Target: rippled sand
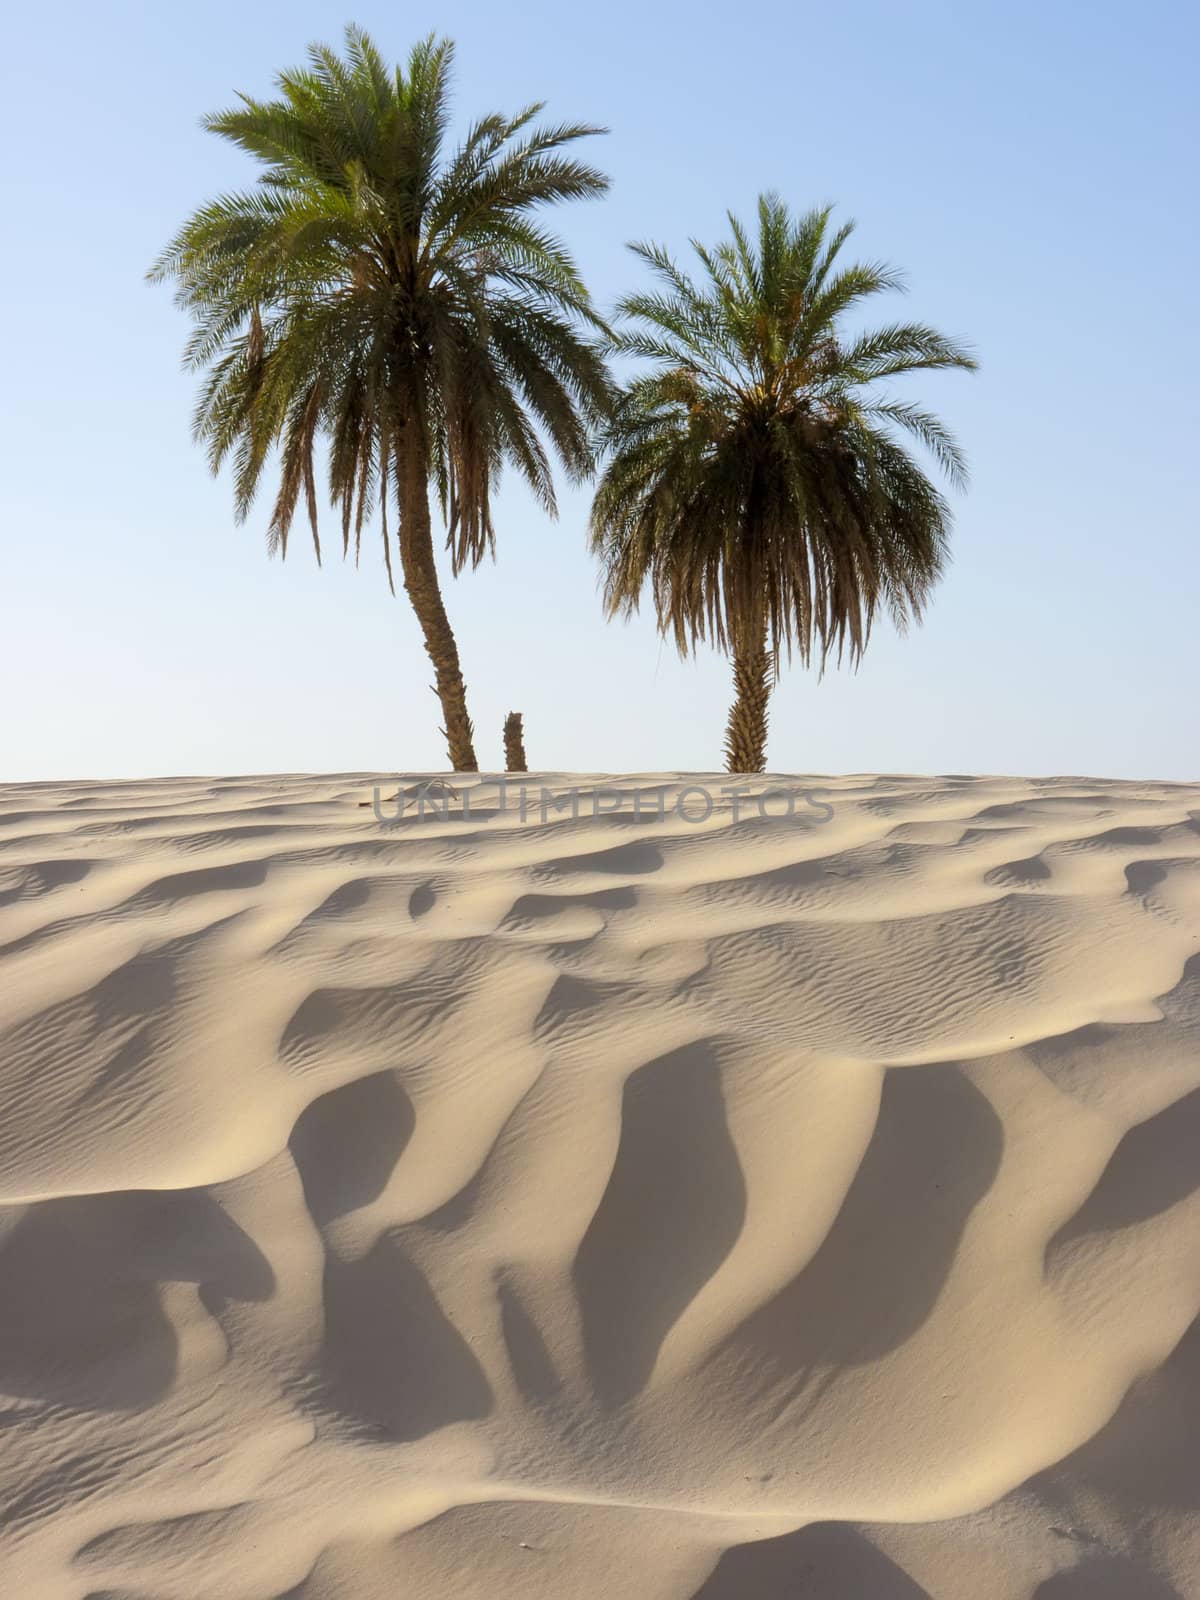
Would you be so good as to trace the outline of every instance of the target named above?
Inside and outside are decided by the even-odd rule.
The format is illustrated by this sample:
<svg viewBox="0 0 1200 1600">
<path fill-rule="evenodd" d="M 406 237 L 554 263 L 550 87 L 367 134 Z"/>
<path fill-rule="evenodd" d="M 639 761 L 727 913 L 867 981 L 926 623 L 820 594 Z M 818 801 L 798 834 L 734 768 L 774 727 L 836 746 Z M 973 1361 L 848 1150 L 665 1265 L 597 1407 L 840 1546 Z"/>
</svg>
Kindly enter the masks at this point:
<svg viewBox="0 0 1200 1600">
<path fill-rule="evenodd" d="M 785 780 L 833 807 L 733 821 L 721 778 L 571 779 L 626 791 L 571 814 L 499 812 L 491 783 L 446 797 L 445 812 L 382 826 L 370 804 L 374 775 L 13 786 L 0 789 L 0 1589 L 37 1600 L 516 1600 L 1029 1600 L 1193 1600 L 1200 1577 L 1200 788 L 1098 781 L 898 777 Z M 679 788 L 708 783 L 719 802 L 703 823 L 680 819 Z M 645 799 L 666 784 L 665 818 Z"/>
</svg>

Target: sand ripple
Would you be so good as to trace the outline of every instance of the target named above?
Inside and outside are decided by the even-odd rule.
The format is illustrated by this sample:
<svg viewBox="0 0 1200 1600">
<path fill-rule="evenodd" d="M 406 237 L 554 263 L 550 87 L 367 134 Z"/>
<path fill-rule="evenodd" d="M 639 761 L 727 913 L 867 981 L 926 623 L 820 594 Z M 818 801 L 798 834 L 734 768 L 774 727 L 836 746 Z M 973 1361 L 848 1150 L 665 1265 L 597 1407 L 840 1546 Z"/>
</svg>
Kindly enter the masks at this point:
<svg viewBox="0 0 1200 1600">
<path fill-rule="evenodd" d="M 365 1600 L 395 1596 L 879 1600 L 1191 1600 L 1200 1581 L 1200 789 L 1079 779 L 853 778 L 820 781 L 833 818 L 733 816 L 724 798 L 703 823 L 633 812 L 631 791 L 705 780 L 625 778 L 596 815 L 500 813 L 485 784 L 448 797 L 448 813 L 382 826 L 369 805 L 373 775 L 8 786 L 0 795 L 0 1591 L 45 1600 Z"/>
</svg>

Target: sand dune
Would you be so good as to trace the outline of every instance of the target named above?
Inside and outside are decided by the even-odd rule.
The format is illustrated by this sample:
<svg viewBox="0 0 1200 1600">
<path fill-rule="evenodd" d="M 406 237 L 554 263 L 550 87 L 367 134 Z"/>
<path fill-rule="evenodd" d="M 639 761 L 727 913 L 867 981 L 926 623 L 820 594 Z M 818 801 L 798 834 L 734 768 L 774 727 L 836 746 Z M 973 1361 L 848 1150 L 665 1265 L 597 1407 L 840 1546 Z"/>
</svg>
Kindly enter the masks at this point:
<svg viewBox="0 0 1200 1600">
<path fill-rule="evenodd" d="M 443 793 L 444 814 L 377 820 L 370 774 L 7 786 L 0 805 L 0 1593 L 49 1600 L 392 1600 L 396 1596 L 670 1600 L 1194 1600 L 1200 1577 L 1200 789 L 1167 784 L 953 777 L 812 779 L 832 817 L 801 800 L 790 819 L 745 804 L 736 824 L 720 778 L 571 779 L 624 797 L 524 821 L 484 780 Z M 703 822 L 674 809 L 681 788 L 708 785 L 719 801 Z M 668 815 L 632 801 L 663 784 Z"/>
</svg>

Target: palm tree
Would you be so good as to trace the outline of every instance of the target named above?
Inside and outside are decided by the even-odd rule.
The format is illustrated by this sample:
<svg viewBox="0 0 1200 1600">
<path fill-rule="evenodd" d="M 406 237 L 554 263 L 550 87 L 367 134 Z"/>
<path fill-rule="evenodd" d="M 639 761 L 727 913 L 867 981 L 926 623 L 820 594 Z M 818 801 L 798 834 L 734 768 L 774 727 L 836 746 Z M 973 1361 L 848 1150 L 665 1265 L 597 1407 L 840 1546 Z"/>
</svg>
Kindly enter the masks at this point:
<svg viewBox="0 0 1200 1600">
<path fill-rule="evenodd" d="M 274 450 L 280 472 L 267 543 L 283 555 L 302 492 L 320 561 L 314 445 L 319 434 L 327 441 L 330 501 L 340 509 L 343 551 L 359 551 L 364 520 L 379 505 L 388 578 L 394 587 L 387 519 L 389 495 L 395 495 L 400 570 L 433 666 L 452 768 L 478 770 L 458 650 L 442 599 L 432 537 L 429 487 L 438 491 L 454 573 L 495 550 L 490 495 L 504 462 L 514 465 L 553 514 L 552 451 L 573 478 L 590 472 L 592 431 L 610 407 L 611 389 L 599 343 L 600 324 L 572 256 L 533 216 L 544 205 L 603 194 L 608 180 L 563 148 L 599 130 L 582 124 L 533 125 L 542 105 L 476 120 L 455 150 L 446 149 L 451 42 L 427 38 L 412 50 L 404 67 L 390 71 L 365 32 L 348 28 L 344 58 L 324 46 L 311 47 L 308 68 L 281 74 L 277 100 L 251 100 L 205 119 L 207 128 L 252 154 L 262 166 L 257 188 L 213 200 L 189 218 L 150 272 L 153 280 L 172 278 L 195 325 L 185 359 L 206 374 L 194 421 L 214 471 L 231 460 L 238 518 L 245 518 Z"/>
<path fill-rule="evenodd" d="M 591 512 L 591 544 L 602 565 L 608 614 L 633 612 L 648 582 L 662 633 L 672 633 L 681 655 L 708 638 L 732 657 L 735 691 L 725 742 L 729 772 L 759 772 L 764 768 L 768 701 L 783 653 L 824 664 L 832 650 L 858 664 L 877 610 L 885 607 L 899 628 L 918 618 L 946 560 L 950 518 L 947 502 L 901 443 L 901 431 L 916 437 L 957 487 L 966 481 L 961 452 L 936 416 L 878 390 L 878 383 L 913 370 L 976 366 L 967 351 L 926 326 L 898 323 L 864 334 L 844 331 L 843 318 L 869 296 L 900 286 L 896 272 L 882 265 L 839 265 L 852 223 L 831 231 L 829 207 L 794 219 L 776 196 L 759 200 L 757 241 L 731 214 L 732 239 L 711 250 L 692 242 L 704 274 L 697 283 L 658 245 L 632 246 L 659 279 L 659 288 L 623 299 L 615 349 L 654 364 L 625 387 L 606 433 L 607 460 Z"/>
</svg>

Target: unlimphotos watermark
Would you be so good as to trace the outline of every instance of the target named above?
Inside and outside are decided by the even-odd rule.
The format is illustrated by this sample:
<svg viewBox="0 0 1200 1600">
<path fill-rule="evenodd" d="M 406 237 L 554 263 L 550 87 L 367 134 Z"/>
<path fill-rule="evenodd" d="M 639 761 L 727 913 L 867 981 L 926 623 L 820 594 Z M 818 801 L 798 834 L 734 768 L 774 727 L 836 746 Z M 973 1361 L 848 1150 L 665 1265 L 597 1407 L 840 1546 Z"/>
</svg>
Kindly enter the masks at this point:
<svg viewBox="0 0 1200 1600">
<path fill-rule="evenodd" d="M 440 778 L 431 778 L 385 796 L 381 785 L 375 784 L 371 803 L 376 820 L 383 826 L 396 826 L 407 818 L 489 822 L 499 817 L 544 823 L 566 817 L 573 820 L 623 814 L 638 822 L 664 822 L 671 817 L 697 827 L 726 814 L 731 823 L 754 819 L 799 821 L 805 825 L 821 825 L 833 819 L 833 807 L 818 797 L 831 791 L 776 786 L 755 792 L 731 783 L 715 790 L 703 784 L 678 785 L 661 784 L 640 788 L 574 785 L 547 787 L 499 776 L 485 778 L 460 788 Z"/>
</svg>

